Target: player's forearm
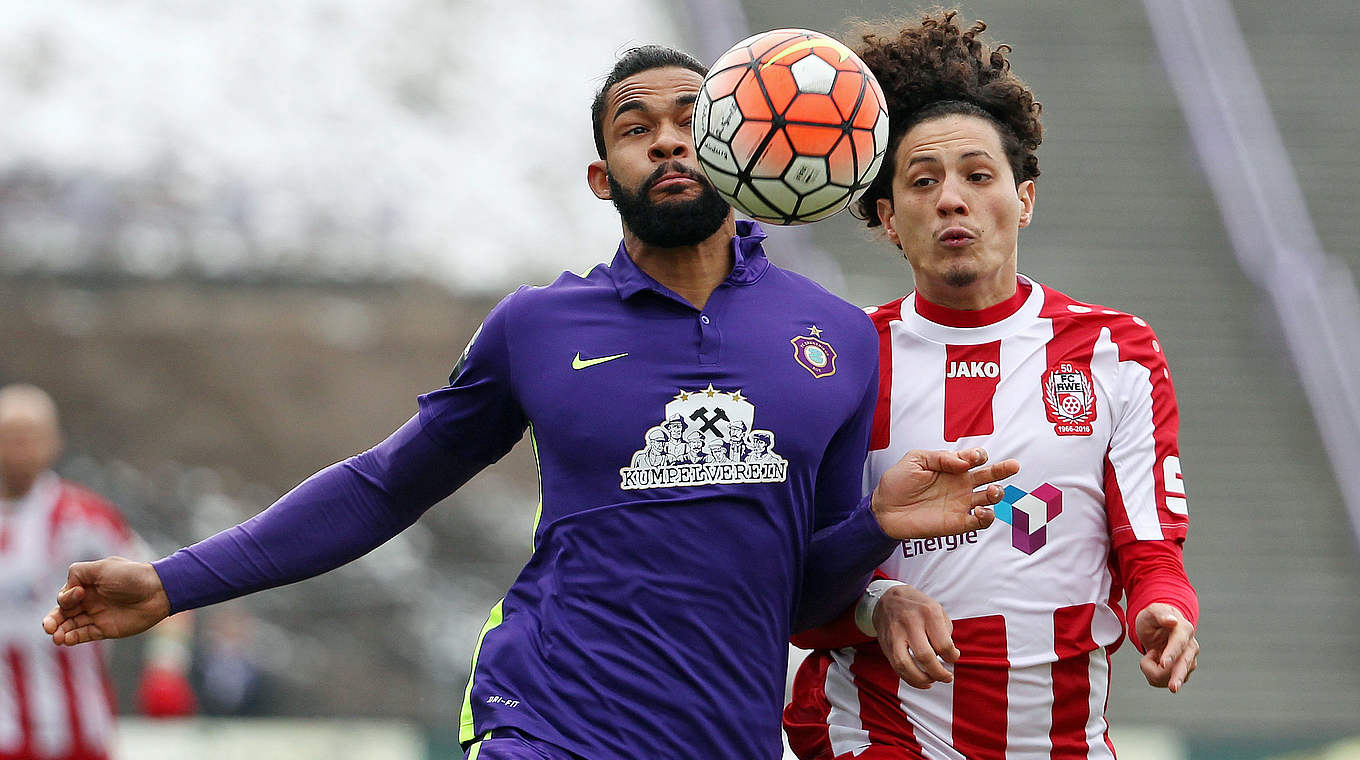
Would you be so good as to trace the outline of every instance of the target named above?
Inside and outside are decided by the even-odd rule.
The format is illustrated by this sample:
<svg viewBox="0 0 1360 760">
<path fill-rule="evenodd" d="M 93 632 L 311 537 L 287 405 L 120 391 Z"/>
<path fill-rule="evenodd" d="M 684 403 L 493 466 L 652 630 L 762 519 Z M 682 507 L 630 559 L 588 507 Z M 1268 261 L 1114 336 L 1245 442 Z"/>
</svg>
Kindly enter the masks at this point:
<svg viewBox="0 0 1360 760">
<path fill-rule="evenodd" d="M 1130 641 L 1142 652 L 1143 646 L 1138 640 L 1132 623 L 1147 606 L 1156 602 L 1164 602 L 1177 608 L 1191 624 L 1197 625 L 1199 612 L 1197 595 L 1186 574 L 1181 544 L 1175 539 L 1129 542 L 1115 551 L 1116 558 L 1123 584 L 1128 594 L 1127 619 L 1130 623 Z"/>
<path fill-rule="evenodd" d="M 309 478 L 262 513 L 241 524 L 153 563 L 176 613 L 311 577 L 345 564 L 392 538 L 462 482 L 457 467 L 448 466 L 446 452 L 421 430 L 415 418 L 374 449 L 327 468 Z"/>
<path fill-rule="evenodd" d="M 840 522 L 819 530 L 814 534 L 804 570 L 802 588 L 793 623 L 793 631 L 797 633 L 828 623 L 854 603 L 867 584 L 875 568 L 890 555 L 899 542 L 884 534 L 870 507 L 867 496 L 855 510 Z"/>
</svg>

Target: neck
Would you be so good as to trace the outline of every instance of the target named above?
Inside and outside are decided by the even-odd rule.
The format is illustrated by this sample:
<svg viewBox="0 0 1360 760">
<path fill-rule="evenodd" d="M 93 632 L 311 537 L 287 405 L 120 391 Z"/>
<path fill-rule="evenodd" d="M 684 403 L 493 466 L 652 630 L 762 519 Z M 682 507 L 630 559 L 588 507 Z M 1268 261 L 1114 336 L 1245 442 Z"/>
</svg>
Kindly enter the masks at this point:
<svg viewBox="0 0 1360 760">
<path fill-rule="evenodd" d="M 638 268 L 666 287 L 682 297 L 697 309 L 702 310 L 712 293 L 729 275 L 733 266 L 732 238 L 737 234 L 734 216 L 730 216 L 713 235 L 694 245 L 667 248 L 652 246 L 642 241 L 625 227 L 623 236 L 625 249 Z"/>
<path fill-rule="evenodd" d="M 914 272 L 915 288 L 917 293 L 933 304 L 954 310 L 967 311 L 986 309 L 1006 301 L 1016 294 L 1018 281 L 1016 268 L 1012 265 L 1000 268 L 994 275 L 984 276 L 964 285 L 951 284 L 938 277 L 925 276 L 920 272 Z"/>
<path fill-rule="evenodd" d="M 24 480 L 16 478 L 11 478 L 0 481 L 0 497 L 9 500 L 17 500 L 26 496 L 31 490 L 36 480 L 36 476 Z"/>
</svg>

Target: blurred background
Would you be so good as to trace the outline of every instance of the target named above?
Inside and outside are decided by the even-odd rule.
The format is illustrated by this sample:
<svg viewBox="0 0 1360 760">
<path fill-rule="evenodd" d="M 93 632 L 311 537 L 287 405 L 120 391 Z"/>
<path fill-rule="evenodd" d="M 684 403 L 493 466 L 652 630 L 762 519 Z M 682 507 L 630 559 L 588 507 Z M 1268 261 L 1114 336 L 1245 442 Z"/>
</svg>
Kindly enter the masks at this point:
<svg viewBox="0 0 1360 760">
<path fill-rule="evenodd" d="M 318 468 L 367 448 L 415 413 L 415 395 L 441 385 L 481 318 L 503 293 L 609 259 L 618 243 L 617 216 L 583 181 L 593 153 L 587 103 L 618 52 L 643 41 L 677 45 L 708 61 L 749 32 L 794 25 L 841 34 L 849 17 L 877 18 L 913 9 L 881 0 L 684 0 L 516 0 L 295 0 L 288 2 L 0 1 L 0 381 L 42 385 L 61 405 L 68 448 L 58 470 L 114 500 L 159 556 L 245 519 Z M 1180 696 L 1148 688 L 1129 646 L 1117 654 L 1109 721 L 1121 756 L 1195 759 L 1354 757 L 1360 730 L 1360 507 L 1351 478 L 1360 464 L 1360 312 L 1354 294 L 1360 263 L 1360 50 L 1360 10 L 1352 0 L 1317 0 L 1284 9 L 1267 0 L 1106 2 L 976 0 L 960 7 L 1014 47 L 1013 68 L 1036 89 L 1046 124 L 1035 222 L 1021 237 L 1021 270 L 1076 297 L 1140 314 L 1158 330 L 1174 373 L 1182 412 L 1181 448 L 1194 521 L 1186 559 L 1202 603 L 1200 670 Z M 307 737 L 329 757 L 380 757 L 363 742 L 376 736 L 390 758 L 450 757 L 472 649 L 486 615 L 527 558 L 537 491 L 532 455 L 522 446 L 385 547 L 333 574 L 196 613 L 193 671 L 204 716 L 226 716 L 193 729 L 128 721 L 123 757 L 181 756 L 172 747 L 211 740 L 215 757 L 306 757 Z M 771 229 L 770 256 L 861 305 L 881 304 L 911 290 L 910 271 L 893 250 L 845 214 L 805 229 Z M 278 719 L 289 719 L 285 751 L 228 748 L 233 724 L 259 740 Z M 120 699 L 131 706 L 140 641 L 112 647 Z"/>
</svg>

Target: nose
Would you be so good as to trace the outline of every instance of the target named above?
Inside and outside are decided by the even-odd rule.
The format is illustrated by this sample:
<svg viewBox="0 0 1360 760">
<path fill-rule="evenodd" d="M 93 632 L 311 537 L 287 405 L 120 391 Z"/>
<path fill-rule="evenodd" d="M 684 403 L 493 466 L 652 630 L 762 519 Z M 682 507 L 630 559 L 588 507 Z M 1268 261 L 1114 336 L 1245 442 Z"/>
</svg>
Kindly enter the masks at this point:
<svg viewBox="0 0 1360 760">
<path fill-rule="evenodd" d="M 661 126 L 654 133 L 654 139 L 650 151 L 651 157 L 655 160 L 668 160 L 685 156 L 692 150 L 691 137 L 689 132 L 672 123 Z"/>
<path fill-rule="evenodd" d="M 937 214 L 943 217 L 954 215 L 968 215 L 968 208 L 962 180 L 948 175 L 940 184 L 940 191 L 937 200 Z"/>
</svg>

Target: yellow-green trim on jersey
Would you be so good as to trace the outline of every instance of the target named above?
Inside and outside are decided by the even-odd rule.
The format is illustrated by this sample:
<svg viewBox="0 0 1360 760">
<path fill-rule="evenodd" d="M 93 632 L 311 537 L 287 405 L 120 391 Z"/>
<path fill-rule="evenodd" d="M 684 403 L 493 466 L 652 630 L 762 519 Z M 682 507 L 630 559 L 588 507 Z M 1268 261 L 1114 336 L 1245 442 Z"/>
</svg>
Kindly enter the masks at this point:
<svg viewBox="0 0 1360 760">
<path fill-rule="evenodd" d="M 486 622 L 480 632 L 474 652 L 471 668 L 463 702 L 460 725 L 459 742 L 464 743 L 470 741 L 475 738 L 471 701 L 471 695 L 477 664 L 483 641 L 488 631 L 500 625 L 503 620 L 503 608 L 504 598 L 493 606 Z"/>
<path fill-rule="evenodd" d="M 500 625 L 503 620 L 503 610 L 504 598 L 493 607 L 479 635 L 474 653 L 462 707 L 459 739 L 460 743 L 471 741 L 475 736 L 474 720 L 471 705 L 471 694 L 475 677 L 477 664 L 484 638 L 490 630 Z M 542 515 L 542 487 L 541 468 L 539 461 L 537 441 L 531 424 L 528 431 L 535 458 L 535 465 L 539 472 L 539 497 L 531 537 L 531 548 L 536 549 L 538 525 Z M 478 746 L 467 760 L 472 760 L 480 750 Z"/>
<path fill-rule="evenodd" d="M 531 550 L 537 550 L 537 533 L 542 515 L 543 507 L 542 468 L 539 459 L 538 445 L 534 432 L 533 424 L 530 424 L 528 430 L 535 460 L 535 464 L 538 474 L 539 496 L 535 515 L 532 528 L 531 541 Z"/>
</svg>

